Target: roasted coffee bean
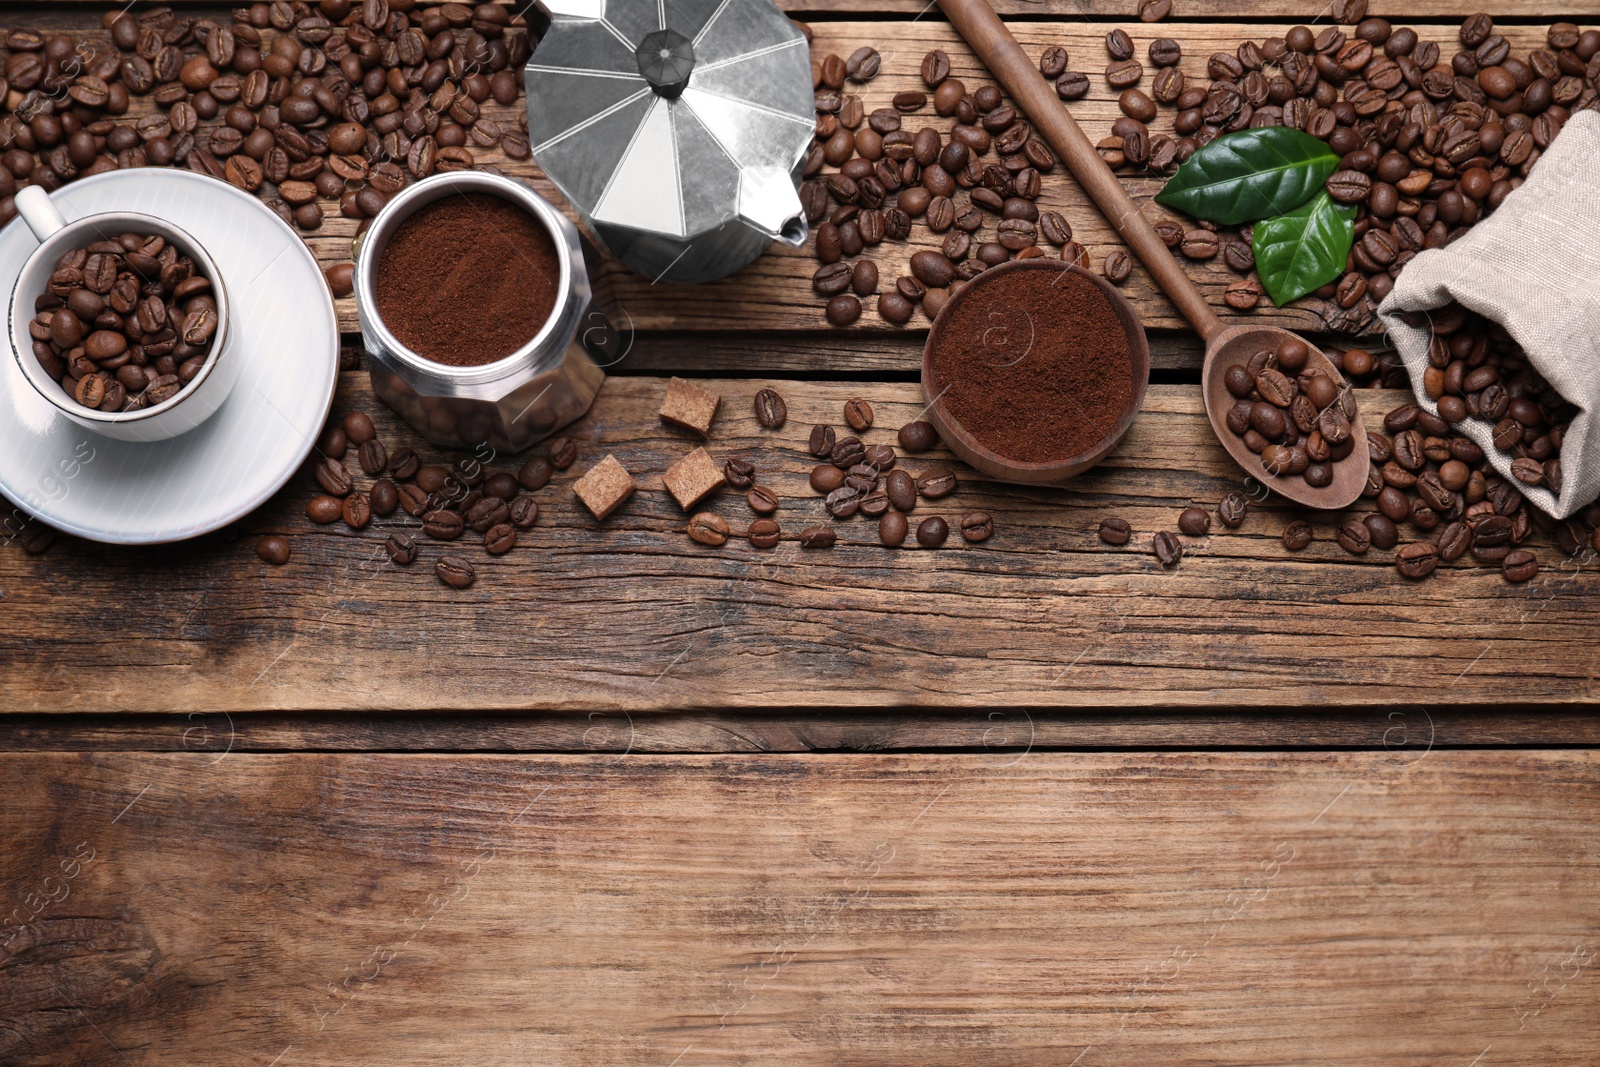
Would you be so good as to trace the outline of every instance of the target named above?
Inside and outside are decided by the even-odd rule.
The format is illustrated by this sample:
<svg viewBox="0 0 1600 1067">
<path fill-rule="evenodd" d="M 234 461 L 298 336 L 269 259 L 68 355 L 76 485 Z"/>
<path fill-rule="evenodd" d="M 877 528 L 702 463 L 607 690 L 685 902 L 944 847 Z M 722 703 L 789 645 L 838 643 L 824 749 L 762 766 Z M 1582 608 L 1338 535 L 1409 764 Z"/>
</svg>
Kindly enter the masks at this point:
<svg viewBox="0 0 1600 1067">
<path fill-rule="evenodd" d="M 419 517 L 431 509 L 431 494 L 419 486 L 410 484 L 404 484 L 397 487 L 401 506 L 410 516 Z"/>
<path fill-rule="evenodd" d="M 388 453 L 380 440 L 370 439 L 359 446 L 358 453 L 358 461 L 364 473 L 370 476 L 376 476 L 388 468 Z"/>
<path fill-rule="evenodd" d="M 1353 518 L 1345 521 L 1336 532 L 1336 541 L 1350 554 L 1364 554 L 1371 545 L 1371 532 L 1362 520 Z"/>
<path fill-rule="evenodd" d="M 423 531 L 427 536 L 436 540 L 454 540 L 460 537 L 466 528 L 466 523 L 460 512 L 448 509 L 432 510 L 423 515 Z"/>
<path fill-rule="evenodd" d="M 1533 553 L 1524 549 L 1510 551 L 1501 561 L 1502 573 L 1507 580 L 1516 583 L 1526 582 L 1536 576 L 1538 572 L 1537 560 Z"/>
<path fill-rule="evenodd" d="M 962 518 L 960 527 L 963 538 L 970 543 L 977 543 L 985 541 L 994 534 L 994 523 L 991 515 L 986 512 L 978 511 L 969 513 Z"/>
<path fill-rule="evenodd" d="M 715 547 L 725 544 L 730 535 L 729 526 L 723 518 L 711 512 L 700 512 L 691 517 L 687 526 L 687 532 L 691 539 L 701 544 Z"/>
<path fill-rule="evenodd" d="M 366 527 L 370 522 L 372 515 L 372 510 L 367 494 L 357 491 L 345 497 L 342 508 L 342 516 L 346 524 L 352 529 L 358 530 Z"/>
<path fill-rule="evenodd" d="M 909 473 L 900 469 L 890 470 L 885 482 L 885 492 L 893 506 L 899 510 L 908 513 L 914 510 L 917 502 L 917 485 Z"/>
<path fill-rule="evenodd" d="M 825 507 L 834 518 L 846 518 L 854 514 L 859 508 L 860 499 L 862 494 L 855 488 L 848 485 L 844 485 L 826 494 Z"/>
<path fill-rule="evenodd" d="M 917 527 L 915 536 L 918 544 L 925 548 L 937 548 L 943 546 L 948 539 L 949 527 L 946 520 L 938 516 L 933 516 L 923 520 Z"/>
<path fill-rule="evenodd" d="M 880 543 L 886 547 L 898 547 L 904 543 L 909 531 L 909 525 L 905 516 L 897 511 L 887 511 L 879 520 L 878 528 Z"/>
<path fill-rule="evenodd" d="M 872 518 L 878 518 L 890 509 L 890 503 L 886 494 L 881 491 L 871 491 L 862 496 L 859 505 L 859 510 L 862 514 Z"/>
<path fill-rule="evenodd" d="M 1152 547 L 1153 551 L 1161 567 L 1170 568 L 1176 565 L 1182 557 L 1183 551 L 1182 543 L 1172 534 L 1166 531 L 1160 531 L 1153 536 Z"/>
<path fill-rule="evenodd" d="M 732 457 L 724 462 L 723 473 L 724 479 L 728 485 L 736 489 L 748 489 L 752 487 L 756 471 L 754 465 L 736 457 Z"/>
<path fill-rule="evenodd" d="M 543 488 L 551 479 L 554 469 L 550 460 L 543 456 L 536 456 L 531 458 L 521 467 L 516 476 L 517 481 L 522 488 L 531 492 Z M 398 464 L 399 456 L 397 452 L 395 472 L 397 477 L 404 477 Z"/>
<path fill-rule="evenodd" d="M 311 498 L 306 507 L 306 514 L 311 521 L 320 525 L 325 525 L 339 520 L 343 512 L 343 499 L 337 495 L 319 494 Z"/>
<path fill-rule="evenodd" d="M 1119 285 L 1128 280 L 1132 269 L 1132 259 L 1120 249 L 1116 249 L 1107 254 L 1103 264 L 1103 272 L 1108 281 Z"/>
<path fill-rule="evenodd" d="M 386 542 L 385 549 L 392 562 L 401 566 L 407 566 L 415 560 L 418 549 L 416 541 L 410 534 L 403 532 L 395 532 L 390 535 Z"/>
<path fill-rule="evenodd" d="M 435 572 L 440 581 L 457 589 L 466 589 L 475 582 L 476 574 L 473 565 L 462 557 L 453 555 L 443 555 L 436 561 Z"/>
<path fill-rule="evenodd" d="M 488 477 L 483 483 L 482 490 L 484 496 L 498 498 L 508 503 L 518 495 L 519 489 L 519 484 L 515 476 L 505 472 L 499 472 Z"/>
<path fill-rule="evenodd" d="M 552 439 L 548 445 L 548 455 L 552 466 L 557 470 L 566 470 L 577 460 L 578 450 L 575 442 L 567 437 L 563 436 Z"/>
<path fill-rule="evenodd" d="M 1248 510 L 1248 503 L 1246 497 L 1241 493 L 1234 491 L 1224 495 L 1219 504 L 1218 514 L 1224 525 L 1230 528 L 1237 528 L 1241 525 Z"/>
<path fill-rule="evenodd" d="M 779 499 L 775 491 L 766 486 L 757 484 L 751 487 L 746 495 L 747 502 L 752 511 L 760 515 L 769 515 L 776 511 L 779 505 Z"/>
<path fill-rule="evenodd" d="M 830 455 L 836 442 L 835 430 L 830 426 L 820 424 L 814 426 L 810 434 L 808 447 L 811 455 L 824 458 Z"/>
<path fill-rule="evenodd" d="M 833 528 L 824 526 L 816 526 L 803 529 L 798 537 L 802 549 L 822 549 L 834 547 L 837 539 L 837 533 Z"/>
<path fill-rule="evenodd" d="M 1134 53 L 1134 46 L 1131 38 L 1126 31 L 1119 28 L 1112 31 L 1106 35 L 1104 42 L 1110 58 L 1114 60 L 1128 60 Z"/>
<path fill-rule="evenodd" d="M 1098 537 L 1105 543 L 1119 546 L 1127 544 L 1131 536 L 1131 525 L 1125 520 L 1113 517 L 1101 521 L 1098 530 Z"/>
<path fill-rule="evenodd" d="M 955 491 L 957 484 L 956 476 L 948 470 L 933 470 L 925 473 L 918 478 L 916 483 L 920 496 L 930 500 L 939 499 Z"/>
<path fill-rule="evenodd" d="M 838 440 L 830 454 L 831 462 L 842 470 L 846 470 L 864 461 L 865 455 L 865 447 L 858 437 L 851 435 Z"/>
<path fill-rule="evenodd" d="M 1204 536 L 1209 532 L 1211 519 L 1209 513 L 1202 508 L 1193 507 L 1183 510 L 1179 517 L 1177 525 L 1181 532 L 1190 536 Z"/>
<path fill-rule="evenodd" d="M 885 472 L 895 467 L 897 461 L 897 457 L 892 446 L 880 444 L 867 446 L 864 457 L 864 462 L 880 472 Z"/>
<path fill-rule="evenodd" d="M 482 533 L 494 526 L 507 522 L 509 517 L 509 507 L 502 498 L 491 496 L 484 496 L 469 507 L 465 514 L 465 521 L 475 532 Z"/>
<path fill-rule="evenodd" d="M 764 388 L 756 394 L 754 402 L 755 415 L 760 425 L 768 429 L 777 429 L 784 425 L 787 415 L 787 406 L 784 400 L 775 390 Z"/>
<path fill-rule="evenodd" d="M 759 519 L 750 524 L 746 533 L 746 538 L 752 546 L 758 549 L 769 549 L 775 547 L 781 539 L 781 529 L 778 523 L 769 519 Z"/>
<path fill-rule="evenodd" d="M 923 58 L 920 71 L 923 82 L 928 88 L 933 89 L 938 87 L 948 78 L 950 71 L 950 64 L 948 56 L 941 50 L 935 50 L 928 52 Z"/>
<path fill-rule="evenodd" d="M 1374 514 L 1366 515 L 1362 521 L 1368 531 L 1371 547 L 1386 550 L 1394 548 L 1398 541 L 1399 533 L 1394 521 L 1382 514 Z"/>
<path fill-rule="evenodd" d="M 375 482 L 369 494 L 369 503 L 373 514 L 380 517 L 386 517 L 392 514 L 399 506 L 399 494 L 396 484 L 388 478 L 383 478 Z"/>
<path fill-rule="evenodd" d="M 936 430 L 931 423 L 919 420 L 903 425 L 898 432 L 898 440 L 902 448 L 912 452 L 922 452 L 939 445 L 939 438 Z"/>
<path fill-rule="evenodd" d="M 1289 551 L 1299 551 L 1309 546 L 1314 538 L 1312 526 L 1304 521 L 1298 520 L 1290 523 L 1282 532 L 1281 539 L 1284 548 Z"/>
<path fill-rule="evenodd" d="M 869 403 L 862 399 L 856 398 L 847 402 L 844 406 L 844 420 L 854 431 L 863 432 L 871 427 L 873 423 L 873 412 Z"/>
<path fill-rule="evenodd" d="M 483 532 L 483 543 L 486 553 L 492 556 L 499 556 L 510 552 L 515 546 L 517 542 L 517 530 L 510 523 L 506 522 L 491 527 Z"/>
<path fill-rule="evenodd" d="M 518 497 L 509 502 L 509 522 L 519 530 L 525 530 L 530 528 L 535 524 L 538 514 L 538 505 L 531 497 Z"/>
<path fill-rule="evenodd" d="M 353 482 L 347 470 L 340 461 L 328 457 L 319 462 L 315 468 L 315 476 L 318 483 L 327 494 L 342 497 L 353 491 Z"/>
<path fill-rule="evenodd" d="M 274 566 L 281 566 L 287 563 L 291 556 L 291 548 L 287 539 L 279 535 L 266 535 L 259 539 L 256 546 L 257 555 L 262 561 Z"/>
<path fill-rule="evenodd" d="M 879 473 L 877 468 L 864 462 L 851 467 L 846 473 L 845 485 L 855 489 L 864 495 L 876 489 L 879 481 Z"/>
<path fill-rule="evenodd" d="M 1399 549 L 1396 555 L 1396 568 L 1402 576 L 1413 579 L 1420 579 L 1426 577 L 1434 571 L 1438 561 L 1438 550 L 1432 542 L 1423 541 L 1408 544 Z"/>
<path fill-rule="evenodd" d="M 845 476 L 844 471 L 830 463 L 826 463 L 813 468 L 809 480 L 811 486 L 817 493 L 828 494 L 839 488 L 844 484 Z"/>
</svg>

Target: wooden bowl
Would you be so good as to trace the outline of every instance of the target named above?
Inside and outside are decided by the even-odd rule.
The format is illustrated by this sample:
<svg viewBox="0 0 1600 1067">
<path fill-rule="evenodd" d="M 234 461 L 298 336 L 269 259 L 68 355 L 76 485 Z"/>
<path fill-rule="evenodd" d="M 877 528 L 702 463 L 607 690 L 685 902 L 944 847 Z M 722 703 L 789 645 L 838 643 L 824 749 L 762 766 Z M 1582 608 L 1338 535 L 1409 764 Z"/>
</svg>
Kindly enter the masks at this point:
<svg viewBox="0 0 1600 1067">
<path fill-rule="evenodd" d="M 1370 463 L 1360 411 L 1350 422 L 1357 441 L 1350 455 L 1333 465 L 1333 479 L 1327 487 L 1315 488 L 1298 475 L 1275 476 L 1267 473 L 1259 456 L 1248 449 L 1241 438 L 1229 431 L 1225 419 L 1237 399 L 1226 389 L 1225 376 L 1229 366 L 1246 363 L 1257 350 L 1275 349 L 1286 339 L 1298 338 L 1311 349 L 1307 366 L 1320 369 L 1337 383 L 1346 381 L 1343 375 L 1317 346 L 1289 331 L 1267 326 L 1229 326 L 1208 343 L 1201 384 L 1208 418 L 1219 441 L 1239 465 L 1264 486 L 1297 503 L 1316 509 L 1340 510 L 1356 502 L 1366 485 Z"/>
<path fill-rule="evenodd" d="M 1056 260 L 1036 258 L 1008 262 L 985 271 L 950 298 L 935 320 L 925 343 L 921 379 L 927 406 L 925 417 L 935 426 L 944 442 L 966 463 L 1000 481 L 1029 484 L 1059 483 L 1095 465 L 1114 449 L 1130 427 L 1141 406 L 1149 381 L 1149 348 L 1144 328 L 1132 306 L 1115 287 L 1091 271 Z M 1023 462 L 1001 456 L 978 442 L 945 408 L 938 398 L 943 387 L 934 374 L 934 357 L 954 310 L 984 288 L 1005 283 L 1014 272 L 1041 269 L 1058 274 L 1071 271 L 1099 288 L 1121 322 L 1126 334 L 1133 380 L 1130 400 L 1109 432 L 1087 451 L 1062 460 L 1049 462 Z"/>
</svg>

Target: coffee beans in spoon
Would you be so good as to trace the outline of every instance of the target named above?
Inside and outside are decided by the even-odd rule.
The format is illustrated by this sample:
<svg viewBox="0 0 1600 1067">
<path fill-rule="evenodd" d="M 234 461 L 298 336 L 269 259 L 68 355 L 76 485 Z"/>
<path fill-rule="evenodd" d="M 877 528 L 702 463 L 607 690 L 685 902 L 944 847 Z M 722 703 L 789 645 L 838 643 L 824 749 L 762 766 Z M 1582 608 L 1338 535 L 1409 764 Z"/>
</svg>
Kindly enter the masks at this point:
<svg viewBox="0 0 1600 1067">
<path fill-rule="evenodd" d="M 35 359 L 79 406 L 105 412 L 131 412 L 161 404 L 179 395 L 204 367 L 218 324 L 217 302 L 210 279 L 198 273 L 194 260 L 160 235 L 126 233 L 66 252 L 57 262 L 29 328 Z"/>
<path fill-rule="evenodd" d="M 1236 402 L 1225 418 L 1227 428 L 1258 456 L 1269 475 L 1301 478 L 1311 487 L 1322 488 L 1333 482 L 1332 465 L 1353 453 L 1360 427 L 1354 425 L 1355 405 L 1346 382 L 1336 381 L 1309 363 L 1310 347 L 1298 338 L 1287 338 L 1276 349 L 1257 352 L 1245 363 L 1234 364 L 1225 371 L 1224 383 Z"/>
</svg>

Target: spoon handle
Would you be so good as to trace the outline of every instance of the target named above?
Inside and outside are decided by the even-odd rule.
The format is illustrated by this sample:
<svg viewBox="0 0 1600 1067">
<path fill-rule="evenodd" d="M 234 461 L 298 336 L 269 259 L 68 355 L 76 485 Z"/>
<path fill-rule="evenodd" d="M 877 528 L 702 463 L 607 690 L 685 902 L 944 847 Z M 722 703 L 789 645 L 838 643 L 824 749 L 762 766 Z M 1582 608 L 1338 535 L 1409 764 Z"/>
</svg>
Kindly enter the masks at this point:
<svg viewBox="0 0 1600 1067">
<path fill-rule="evenodd" d="M 1128 193 L 986 0 L 938 0 L 939 6 L 964 39 L 1050 145 L 1184 317 L 1207 342 L 1225 328 Z"/>
</svg>

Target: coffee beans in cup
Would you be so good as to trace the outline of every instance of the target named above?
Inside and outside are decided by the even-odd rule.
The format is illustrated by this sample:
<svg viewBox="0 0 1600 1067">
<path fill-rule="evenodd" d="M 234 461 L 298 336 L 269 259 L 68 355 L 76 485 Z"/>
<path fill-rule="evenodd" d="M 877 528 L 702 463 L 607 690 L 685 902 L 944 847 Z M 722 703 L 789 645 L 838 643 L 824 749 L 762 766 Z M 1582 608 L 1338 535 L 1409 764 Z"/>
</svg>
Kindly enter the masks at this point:
<svg viewBox="0 0 1600 1067">
<path fill-rule="evenodd" d="M 161 235 L 124 233 L 69 251 L 58 260 L 29 327 L 35 359 L 78 406 L 104 412 L 134 412 L 178 398 L 205 366 L 219 323 L 217 299 L 211 280 L 198 273 L 193 259 Z"/>
</svg>

